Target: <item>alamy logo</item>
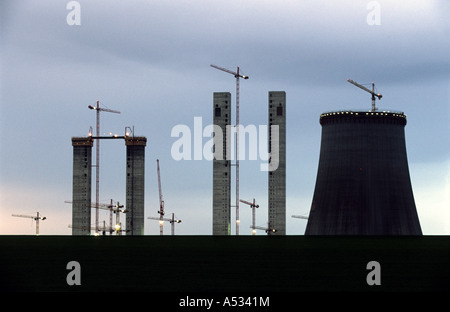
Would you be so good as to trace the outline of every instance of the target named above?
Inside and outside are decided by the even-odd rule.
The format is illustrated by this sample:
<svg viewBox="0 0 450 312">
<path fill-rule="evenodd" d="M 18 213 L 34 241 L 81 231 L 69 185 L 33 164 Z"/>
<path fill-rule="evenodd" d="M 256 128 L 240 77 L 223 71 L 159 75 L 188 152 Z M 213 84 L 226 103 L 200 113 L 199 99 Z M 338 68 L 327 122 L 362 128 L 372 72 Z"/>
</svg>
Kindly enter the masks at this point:
<svg viewBox="0 0 450 312">
<path fill-rule="evenodd" d="M 72 10 L 67 14 L 66 21 L 69 26 L 77 25 L 81 25 L 81 6 L 79 2 L 77 1 L 71 1 L 67 3 L 66 8 L 68 10 Z"/>
<path fill-rule="evenodd" d="M 71 261 L 67 263 L 66 268 L 68 270 L 72 270 L 67 274 L 66 281 L 69 286 L 77 285 L 81 285 L 81 267 L 79 262 L 75 261 Z"/>
<path fill-rule="evenodd" d="M 371 261 L 367 263 L 366 268 L 368 270 L 372 270 L 367 274 L 366 281 L 369 286 L 377 285 L 381 285 L 381 267 L 379 262 L 375 261 Z"/>
<path fill-rule="evenodd" d="M 366 18 L 366 21 L 368 25 L 372 26 L 377 25 L 381 25 L 381 7 L 379 2 L 377 1 L 370 1 L 366 6 L 367 10 L 371 10 L 368 14 Z"/>
<path fill-rule="evenodd" d="M 279 125 L 272 125 L 270 128 L 270 143 L 268 143 L 268 130 L 267 125 L 249 125 L 245 126 L 241 125 L 235 126 L 227 125 L 224 134 L 222 127 L 215 125 L 208 125 L 203 128 L 202 117 L 194 117 L 194 122 L 193 135 L 189 126 L 185 125 L 177 125 L 172 128 L 171 136 L 179 138 L 172 144 L 171 153 L 173 160 L 200 160 L 204 159 L 209 160 L 246 160 L 246 151 L 248 150 L 248 160 L 260 160 L 264 162 L 260 166 L 260 171 L 274 171 L 278 168 L 279 162 Z M 236 136 L 239 142 L 238 147 L 239 151 L 237 154 L 235 148 Z M 210 138 L 204 145 L 203 138 Z M 270 153 L 269 148 L 268 144 L 270 144 Z M 246 147 L 248 141 L 248 149 Z"/>
</svg>

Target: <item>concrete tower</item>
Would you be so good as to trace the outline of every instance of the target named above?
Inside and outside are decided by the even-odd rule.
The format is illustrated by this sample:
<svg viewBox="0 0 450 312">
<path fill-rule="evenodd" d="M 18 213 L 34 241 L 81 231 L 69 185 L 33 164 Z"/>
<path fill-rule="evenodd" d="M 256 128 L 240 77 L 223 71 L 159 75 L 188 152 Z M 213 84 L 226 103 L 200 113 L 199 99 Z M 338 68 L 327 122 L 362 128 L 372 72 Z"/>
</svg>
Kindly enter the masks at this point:
<svg viewBox="0 0 450 312">
<path fill-rule="evenodd" d="M 406 117 L 403 113 L 381 112 L 365 112 L 338 111 L 322 114 L 319 121 L 322 126 L 322 134 L 320 154 L 316 184 L 305 235 L 422 235 L 421 229 L 416 209 L 410 179 L 407 158 L 404 128 L 406 124 Z"/>
<path fill-rule="evenodd" d="M 277 147 L 278 147 L 278 167 L 274 170 L 268 172 L 268 219 L 270 227 L 277 230 L 273 235 L 286 235 L 286 93 L 283 91 L 270 91 L 268 95 L 269 131 L 269 153 L 277 153 Z M 278 126 L 278 139 L 275 132 L 272 130 L 272 126 Z M 272 162 L 276 155 L 271 155 Z M 273 146 L 276 143 L 278 146 Z"/>
<path fill-rule="evenodd" d="M 92 153 L 93 139 L 90 137 L 72 137 L 73 153 L 73 183 L 72 218 L 72 235 L 90 235 L 91 219 L 91 183 L 92 161 Z"/>
<path fill-rule="evenodd" d="M 214 151 L 213 168 L 213 235 L 230 235 L 231 221 L 231 196 L 230 194 L 231 180 L 230 143 L 228 139 L 227 131 L 230 127 L 231 115 L 231 94 L 227 92 L 215 92 L 213 96 L 213 123 L 217 129 L 220 127 L 221 131 L 215 131 L 214 138 Z"/>
<path fill-rule="evenodd" d="M 145 182 L 145 150 L 147 139 L 144 137 L 126 137 L 125 140 L 127 159 L 126 178 L 126 208 L 128 211 L 126 214 L 126 235 L 144 235 L 144 212 Z"/>
</svg>

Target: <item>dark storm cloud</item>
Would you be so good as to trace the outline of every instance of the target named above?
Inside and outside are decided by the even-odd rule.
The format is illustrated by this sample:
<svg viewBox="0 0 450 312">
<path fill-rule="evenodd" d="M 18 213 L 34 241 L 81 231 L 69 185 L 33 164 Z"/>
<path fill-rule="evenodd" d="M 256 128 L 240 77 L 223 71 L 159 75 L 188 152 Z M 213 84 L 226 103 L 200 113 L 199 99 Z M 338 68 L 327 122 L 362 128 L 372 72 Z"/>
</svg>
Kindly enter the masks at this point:
<svg viewBox="0 0 450 312">
<path fill-rule="evenodd" d="M 174 140 L 170 135 L 171 128 L 179 123 L 192 126 L 193 116 L 206 116 L 204 124 L 210 122 L 212 91 L 234 91 L 234 78 L 209 67 L 211 63 L 231 69 L 238 65 L 252 78 L 241 85 L 242 112 L 241 119 L 247 123 L 264 124 L 267 120 L 266 112 L 267 90 L 286 90 L 289 108 L 288 125 L 290 172 L 288 176 L 289 196 L 310 196 L 314 183 L 320 137 L 319 115 L 322 111 L 345 108 L 370 108 L 369 95 L 345 82 L 348 77 L 362 83 L 375 81 L 384 96 L 380 105 L 406 111 L 408 115 L 407 138 L 409 160 L 424 162 L 448 160 L 448 148 L 441 143 L 442 133 L 448 132 L 449 76 L 448 1 L 380 1 L 381 25 L 367 25 L 367 1 L 138 1 L 81 1 L 81 26 L 69 26 L 66 21 L 68 1 L 1 1 L 1 75 L 2 101 L 0 121 L 3 132 L 14 131 L 14 136 L 5 136 L 2 142 L 1 158 L 15 160 L 1 167 L 1 183 L 15 186 L 18 194 L 35 185 L 44 185 L 56 188 L 70 200 L 71 188 L 71 136 L 84 135 L 96 119 L 86 106 L 99 100 L 111 108 L 123 112 L 120 116 L 102 116 L 102 129 L 123 131 L 123 126 L 136 125 L 137 131 L 149 137 L 149 203 L 158 204 L 151 192 L 155 190 L 155 168 L 152 157 L 160 157 L 164 164 L 165 191 L 173 197 L 182 193 L 181 186 L 198 190 L 207 206 L 210 195 L 210 163 L 174 162 L 170 156 L 170 147 Z M 243 193 L 257 174 L 246 174 L 243 165 Z M 177 198 L 183 205 L 195 206 L 195 193 L 189 203 Z M 265 185 L 251 184 L 265 195 Z M 202 177 L 192 184 L 192 172 Z M 209 233 L 210 227 L 207 219 L 204 232 Z M 428 114 L 430 109 L 437 110 L 442 114 Z M 105 161 L 104 169 L 114 167 Z M 105 145 L 105 157 L 109 156 Z"/>
</svg>

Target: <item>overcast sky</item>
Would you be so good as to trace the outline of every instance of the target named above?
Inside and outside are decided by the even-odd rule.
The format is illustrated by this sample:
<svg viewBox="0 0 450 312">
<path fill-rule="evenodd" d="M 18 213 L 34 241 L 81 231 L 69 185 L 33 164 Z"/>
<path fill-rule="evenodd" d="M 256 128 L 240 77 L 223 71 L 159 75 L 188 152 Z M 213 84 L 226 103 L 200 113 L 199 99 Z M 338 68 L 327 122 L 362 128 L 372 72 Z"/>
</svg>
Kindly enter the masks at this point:
<svg viewBox="0 0 450 312">
<path fill-rule="evenodd" d="M 126 126 L 134 126 L 136 135 L 146 136 L 145 217 L 156 216 L 159 208 L 156 159 L 160 159 L 162 188 L 167 215 L 173 212 L 184 222 L 176 226 L 176 234 L 208 235 L 212 234 L 212 162 L 207 160 L 174 160 L 170 150 L 177 138 L 171 137 L 172 128 L 184 124 L 194 130 L 194 117 L 202 117 L 203 127 L 212 123 L 212 92 L 231 92 L 234 104 L 235 84 L 233 76 L 210 67 L 214 64 L 234 70 L 238 66 L 250 79 L 241 81 L 240 104 L 240 122 L 244 125 L 266 125 L 268 91 L 287 91 L 287 235 L 304 235 L 306 220 L 290 218 L 294 214 L 308 214 L 314 190 L 320 149 L 321 129 L 318 118 L 322 112 L 343 109 L 371 109 L 370 95 L 347 82 L 347 77 L 365 85 L 373 81 L 384 98 L 376 103 L 380 109 L 404 111 L 407 115 L 406 142 L 412 185 L 423 233 L 431 235 L 450 234 L 449 192 L 449 120 L 450 114 L 449 1 L 255 1 L 229 0 L 167 1 L 145 1 L 79 0 L 80 11 L 66 7 L 69 2 L 64 0 L 22 1 L 5 0 L 0 3 L 1 46 L 0 51 L 1 106 L 0 111 L 0 234 L 34 234 L 35 226 L 30 219 L 14 218 L 11 214 L 34 214 L 38 211 L 48 219 L 40 223 L 40 234 L 71 235 L 71 205 L 63 202 L 72 199 L 72 174 L 73 150 L 70 137 L 87 135 L 90 126 L 95 127 L 95 112 L 87 108 L 98 100 L 103 107 L 118 110 L 121 114 L 101 113 L 101 134 L 123 134 Z M 125 146 L 122 140 L 102 140 L 101 148 L 100 200 L 125 202 Z M 240 198 L 258 201 L 257 225 L 264 226 L 267 221 L 267 172 L 259 171 L 261 160 L 244 160 L 240 166 Z M 250 235 L 251 209 L 241 204 L 241 234 Z M 145 219 L 145 234 L 159 235 L 159 222 Z M 100 221 L 109 220 L 108 213 L 101 212 Z M 170 226 L 165 224 L 165 234 L 170 234 Z"/>
</svg>

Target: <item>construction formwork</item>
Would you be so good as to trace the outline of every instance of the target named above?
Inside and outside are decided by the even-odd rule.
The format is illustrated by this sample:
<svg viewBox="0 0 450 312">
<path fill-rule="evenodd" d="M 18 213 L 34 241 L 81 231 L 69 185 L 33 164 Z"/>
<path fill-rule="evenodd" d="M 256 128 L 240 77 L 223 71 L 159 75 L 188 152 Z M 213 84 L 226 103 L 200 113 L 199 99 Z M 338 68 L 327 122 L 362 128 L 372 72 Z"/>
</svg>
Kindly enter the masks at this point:
<svg viewBox="0 0 450 312">
<path fill-rule="evenodd" d="M 213 124 L 221 128 L 221 133 L 214 133 L 214 149 L 213 151 L 215 156 L 213 160 L 213 235 L 230 235 L 231 225 L 231 196 L 230 192 L 231 182 L 230 140 L 227 132 L 230 127 L 231 119 L 231 94 L 228 92 L 215 92 L 213 95 Z"/>
<path fill-rule="evenodd" d="M 145 150 L 147 139 L 144 137 L 126 137 L 125 140 L 127 160 L 126 161 L 127 166 L 126 171 L 126 235 L 144 235 L 144 208 L 145 186 Z"/>
<path fill-rule="evenodd" d="M 90 235 L 91 227 L 91 183 L 92 161 L 92 153 L 93 139 L 90 137 L 72 137 L 73 153 L 73 175 L 72 226 L 72 235 Z"/>
<path fill-rule="evenodd" d="M 269 140 L 268 144 L 272 165 L 269 164 L 268 181 L 268 220 L 270 227 L 277 231 L 271 235 L 286 235 L 286 95 L 285 91 L 269 91 L 268 96 Z M 273 126 L 278 127 L 278 131 L 274 131 Z"/>
</svg>

